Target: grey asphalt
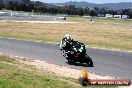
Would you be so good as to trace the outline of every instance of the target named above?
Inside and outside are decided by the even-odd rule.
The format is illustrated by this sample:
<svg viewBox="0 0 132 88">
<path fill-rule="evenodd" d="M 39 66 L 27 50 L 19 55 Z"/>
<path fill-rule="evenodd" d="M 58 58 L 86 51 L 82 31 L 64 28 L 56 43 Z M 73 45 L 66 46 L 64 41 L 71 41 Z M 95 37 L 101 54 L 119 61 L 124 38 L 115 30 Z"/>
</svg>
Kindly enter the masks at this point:
<svg viewBox="0 0 132 88">
<path fill-rule="evenodd" d="M 13 20 L 26 21 L 57 21 L 55 20 L 60 21 L 65 21 L 61 18 L 58 17 L 64 17 L 61 15 L 53 15 L 55 16 L 51 15 L 37 15 L 29 16 L 31 15 L 27 16 L 0 16 L 0 20 Z"/>
<path fill-rule="evenodd" d="M 46 43 L 40 42 L 36 42 L 20 40 L 10 39 L 0 38 L 0 53 L 8 54 L 12 55 L 23 56 L 21 57 L 31 58 L 37 60 L 48 61 L 48 62 L 60 65 L 67 66 L 73 68 L 79 69 L 84 65 L 79 64 L 75 64 L 69 65 L 66 60 L 62 55 L 57 44 Z M 87 70 L 92 73 L 100 74 L 102 75 L 106 75 L 121 79 L 128 79 L 132 80 L 132 52 L 117 51 L 107 50 L 99 49 L 87 48 L 87 54 L 92 58 L 94 63 L 94 67 L 83 67 Z"/>
</svg>

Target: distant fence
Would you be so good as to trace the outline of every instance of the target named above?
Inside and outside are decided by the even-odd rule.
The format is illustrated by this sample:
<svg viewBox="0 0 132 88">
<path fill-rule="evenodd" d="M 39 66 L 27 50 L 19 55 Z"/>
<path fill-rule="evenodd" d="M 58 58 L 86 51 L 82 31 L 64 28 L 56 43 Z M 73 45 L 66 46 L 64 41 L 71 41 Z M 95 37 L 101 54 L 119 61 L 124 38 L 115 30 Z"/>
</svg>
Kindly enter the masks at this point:
<svg viewBox="0 0 132 88">
<path fill-rule="evenodd" d="M 21 13 L 9 12 L 0 12 L 0 16 L 11 16 L 20 17 L 24 17 L 31 16 L 29 14 L 25 13 Z"/>
<path fill-rule="evenodd" d="M 106 14 L 106 16 L 104 17 L 109 18 L 123 18 L 126 19 L 130 17 L 127 15 L 118 15 Z"/>
</svg>

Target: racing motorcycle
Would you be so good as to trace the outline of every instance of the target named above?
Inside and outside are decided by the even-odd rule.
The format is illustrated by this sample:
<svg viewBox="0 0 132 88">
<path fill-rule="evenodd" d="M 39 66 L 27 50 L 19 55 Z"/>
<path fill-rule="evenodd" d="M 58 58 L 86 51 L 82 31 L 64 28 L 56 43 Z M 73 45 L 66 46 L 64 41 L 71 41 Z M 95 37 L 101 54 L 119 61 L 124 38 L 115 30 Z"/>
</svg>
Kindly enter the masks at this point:
<svg viewBox="0 0 132 88">
<path fill-rule="evenodd" d="M 68 63 L 73 63 L 76 62 L 74 63 L 78 62 L 82 63 L 86 63 L 88 66 L 93 67 L 93 62 L 91 58 L 87 55 L 85 45 L 83 44 L 79 45 L 81 44 L 74 44 L 73 48 L 72 46 L 71 49 L 66 51 L 67 50 L 62 50 L 61 48 L 62 53 L 63 51 L 63 55 L 68 61 Z"/>
</svg>

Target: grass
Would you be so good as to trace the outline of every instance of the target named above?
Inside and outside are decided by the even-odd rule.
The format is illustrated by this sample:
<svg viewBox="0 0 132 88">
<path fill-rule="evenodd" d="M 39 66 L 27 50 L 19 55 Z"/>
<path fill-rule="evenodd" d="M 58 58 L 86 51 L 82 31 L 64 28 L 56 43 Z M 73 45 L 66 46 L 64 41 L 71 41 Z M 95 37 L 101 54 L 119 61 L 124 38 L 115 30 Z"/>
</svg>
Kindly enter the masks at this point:
<svg viewBox="0 0 132 88">
<path fill-rule="evenodd" d="M 72 35 L 75 40 L 78 40 L 82 42 L 90 47 L 97 47 L 114 49 L 125 50 L 131 51 L 132 49 L 132 24 L 131 26 L 132 22 L 131 20 L 127 22 L 130 23 L 125 25 L 126 21 L 125 23 L 122 19 L 121 22 L 121 23 L 114 22 L 115 19 L 111 20 L 107 19 L 102 19 L 96 18 L 97 22 L 93 23 L 86 21 L 86 19 L 83 20 L 83 18 L 79 18 L 78 20 L 82 20 L 81 21 L 77 21 L 77 23 L 65 24 L 56 23 L 52 24 L 48 23 L 28 23 L 10 22 L 4 22 L 2 21 L 0 25 L 0 37 L 11 38 L 21 39 L 28 40 L 32 40 L 34 41 L 39 40 L 45 42 L 59 42 L 64 35 L 68 33 L 68 34 Z M 78 18 L 74 18 L 69 18 L 69 20 Z"/>
<path fill-rule="evenodd" d="M 35 68 L 34 66 L 34 68 L 30 66 L 27 66 L 27 64 L 22 64 L 19 60 L 5 56 L 0 56 L 0 88 L 81 88 L 83 87 L 79 84 L 78 80 L 72 78 L 68 78 L 56 76 L 53 74 L 49 73 L 45 71 L 46 72 L 41 72 L 40 70 Z M 114 86 L 96 86 L 96 88 L 117 88 Z M 84 87 L 87 88 L 95 88 L 95 86 L 90 86 L 92 87 Z M 18 63 L 13 63 L 13 62 L 17 62 Z"/>
<path fill-rule="evenodd" d="M 0 65 L 0 88 L 70 88 L 68 87 L 75 88 L 79 88 L 81 87 L 77 82 L 75 79 L 69 80 L 65 78 L 61 77 L 58 77 L 54 75 L 48 74 L 47 72 L 43 73 L 37 73 L 37 69 L 33 69 L 28 66 L 24 66 L 26 65 L 24 64 L 19 65 L 19 62 L 18 64 L 14 64 L 11 62 L 9 62 L 7 61 L 7 57 L 9 60 L 13 58 L 11 58 L 5 56 L 1 56 L 0 59 L 1 60 Z M 15 62 L 15 59 L 14 60 Z"/>
</svg>

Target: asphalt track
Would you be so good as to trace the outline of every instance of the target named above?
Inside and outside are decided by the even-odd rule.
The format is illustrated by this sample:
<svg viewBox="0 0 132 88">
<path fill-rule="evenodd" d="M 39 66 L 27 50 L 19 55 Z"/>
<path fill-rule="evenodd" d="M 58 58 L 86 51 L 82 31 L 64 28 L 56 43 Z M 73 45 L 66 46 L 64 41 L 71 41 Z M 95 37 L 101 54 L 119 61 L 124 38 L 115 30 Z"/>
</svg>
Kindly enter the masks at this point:
<svg viewBox="0 0 132 88">
<path fill-rule="evenodd" d="M 0 38 L 0 53 L 8 54 L 13 55 L 21 56 L 23 57 L 30 58 L 38 60 L 47 61 L 51 63 L 54 63 L 60 65 L 67 66 L 73 68 L 79 69 L 84 65 L 80 64 L 75 64 L 69 65 L 63 56 L 62 56 L 58 46 L 56 45 L 58 44 L 45 43 L 39 42 L 25 41 L 21 40 L 9 39 Z M 124 79 L 128 79 L 132 80 L 132 52 L 117 51 L 107 50 L 99 49 L 87 48 L 87 54 L 92 58 L 94 63 L 94 67 L 83 67 L 90 72 L 99 74 L 104 75 L 112 76 L 112 77 Z"/>
<path fill-rule="evenodd" d="M 63 15 L 59 15 L 55 16 L 51 15 L 37 15 L 29 16 L 31 15 L 24 16 L 24 13 L 21 17 L 21 15 L 15 16 L 0 16 L 0 19 L 3 20 L 12 20 L 25 21 L 65 21 L 63 20 L 64 16 Z"/>
</svg>

